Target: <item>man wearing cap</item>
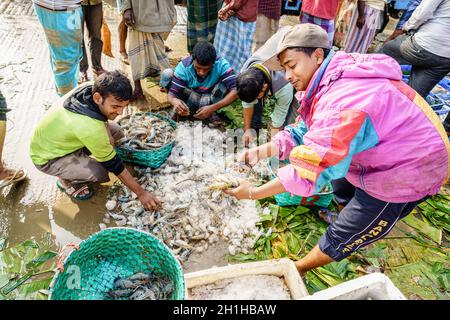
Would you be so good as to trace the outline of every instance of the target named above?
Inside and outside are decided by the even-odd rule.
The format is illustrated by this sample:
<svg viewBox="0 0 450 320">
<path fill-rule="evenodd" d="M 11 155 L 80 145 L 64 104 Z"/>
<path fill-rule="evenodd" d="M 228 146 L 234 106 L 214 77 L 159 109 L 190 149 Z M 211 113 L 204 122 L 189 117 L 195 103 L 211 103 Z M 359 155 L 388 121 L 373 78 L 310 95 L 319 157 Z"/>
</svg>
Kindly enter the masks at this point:
<svg viewBox="0 0 450 320">
<path fill-rule="evenodd" d="M 265 103 L 266 98 L 270 95 L 274 97 L 275 102 L 275 106 L 271 116 L 272 135 L 276 133 L 285 126 L 289 124 L 294 123 L 297 116 L 298 102 L 294 96 L 295 91 L 293 87 L 284 77 L 284 71 L 273 71 L 264 66 L 263 63 L 275 54 L 279 42 L 285 33 L 284 28 L 274 35 L 246 61 L 240 73 L 237 78 L 236 84 L 238 96 L 242 101 L 244 121 L 244 146 L 248 145 L 252 136 L 252 129 L 259 131 L 262 127 L 262 120 Z"/>
<path fill-rule="evenodd" d="M 315 247 L 303 258 L 295 263 L 301 275 L 311 269 L 346 258 L 354 251 L 386 236 L 399 219 L 408 215 L 421 201 L 438 192 L 441 186 L 447 182 L 449 174 L 450 144 L 444 129 L 437 116 L 423 98 L 402 81 L 402 72 L 397 62 L 386 55 L 376 54 L 371 55 L 330 51 L 327 35 L 321 28 L 311 24 L 301 24 L 290 28 L 279 43 L 277 54 L 264 64 L 273 70 L 285 70 L 287 79 L 298 92 L 296 96 L 300 104 L 299 113 L 306 126 L 306 131 L 291 125 L 273 137 L 271 142 L 246 151 L 243 159 L 252 166 L 265 157 L 277 156 L 281 160 L 289 159 L 290 164 L 278 170 L 276 179 L 259 187 L 254 187 L 249 181 L 242 181 L 239 187 L 224 192 L 241 199 L 260 199 L 285 192 L 305 197 L 315 194 L 332 180 L 336 201 L 344 207 L 335 221 L 331 223 Z"/>
</svg>

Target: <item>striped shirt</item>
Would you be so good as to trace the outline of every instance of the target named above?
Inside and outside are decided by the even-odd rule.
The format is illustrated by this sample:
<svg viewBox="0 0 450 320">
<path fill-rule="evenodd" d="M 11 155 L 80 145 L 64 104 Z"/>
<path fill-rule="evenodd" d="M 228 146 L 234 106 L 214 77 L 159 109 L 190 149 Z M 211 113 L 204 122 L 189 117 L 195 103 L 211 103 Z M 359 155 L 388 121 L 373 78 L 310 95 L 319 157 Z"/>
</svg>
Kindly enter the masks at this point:
<svg viewBox="0 0 450 320">
<path fill-rule="evenodd" d="M 32 0 L 33 2 L 34 3 L 42 7 L 52 10 L 70 10 L 78 8 L 81 4 L 81 0 Z"/>
<path fill-rule="evenodd" d="M 176 96 L 184 89 L 187 88 L 191 89 L 200 94 L 206 94 L 211 92 L 214 87 L 221 81 L 229 91 L 236 88 L 236 75 L 233 68 L 230 65 L 227 60 L 219 57 L 216 60 L 209 74 L 203 79 L 199 79 L 194 68 L 192 56 L 190 56 L 182 60 L 175 69 L 174 75 L 170 89 L 170 93 Z"/>
</svg>

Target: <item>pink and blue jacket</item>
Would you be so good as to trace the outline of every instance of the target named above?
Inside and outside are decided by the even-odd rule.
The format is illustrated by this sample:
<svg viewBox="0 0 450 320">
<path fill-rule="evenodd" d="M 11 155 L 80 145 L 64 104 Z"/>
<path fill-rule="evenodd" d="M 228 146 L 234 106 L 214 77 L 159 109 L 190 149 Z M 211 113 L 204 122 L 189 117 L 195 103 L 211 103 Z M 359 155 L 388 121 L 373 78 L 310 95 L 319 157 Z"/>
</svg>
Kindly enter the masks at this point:
<svg viewBox="0 0 450 320">
<path fill-rule="evenodd" d="M 296 96 L 300 104 L 298 122 L 274 136 L 272 140 L 278 147 L 280 160 L 290 159 L 290 164 L 278 170 L 277 175 L 286 190 L 291 193 L 302 196 L 310 196 L 320 191 L 327 182 L 344 177 L 356 187 L 362 189 L 370 195 L 383 201 L 397 203 L 417 201 L 428 195 L 436 194 L 449 177 L 450 144 L 445 131 L 438 117 L 424 99 L 411 88 L 401 81 L 402 73 L 399 64 L 389 56 L 378 54 L 365 54 L 331 53 L 314 75 L 305 92 L 298 92 Z M 306 124 L 306 133 L 299 138 L 293 132 L 301 120 Z"/>
</svg>

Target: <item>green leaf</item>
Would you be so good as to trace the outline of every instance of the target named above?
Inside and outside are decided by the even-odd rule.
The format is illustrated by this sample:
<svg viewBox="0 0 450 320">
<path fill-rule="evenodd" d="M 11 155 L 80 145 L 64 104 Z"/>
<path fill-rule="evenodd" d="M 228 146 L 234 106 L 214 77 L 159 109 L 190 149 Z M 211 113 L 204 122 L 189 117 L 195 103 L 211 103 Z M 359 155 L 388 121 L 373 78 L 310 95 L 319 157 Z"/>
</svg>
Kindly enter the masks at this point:
<svg viewBox="0 0 450 320">
<path fill-rule="evenodd" d="M 296 215 L 303 214 L 309 212 L 310 210 L 309 208 L 301 206 L 299 206 L 295 209 L 294 214 Z"/>
<path fill-rule="evenodd" d="M 5 296 L 27 281 L 33 274 L 32 272 L 28 272 L 17 280 L 11 280 L 7 285 L 2 288 L 1 287 L 0 293 L 4 295 Z"/>
<path fill-rule="evenodd" d="M 29 269 L 34 269 L 55 257 L 55 256 L 59 255 L 55 252 L 51 251 L 46 251 L 38 257 L 27 263 L 26 268 Z"/>
</svg>

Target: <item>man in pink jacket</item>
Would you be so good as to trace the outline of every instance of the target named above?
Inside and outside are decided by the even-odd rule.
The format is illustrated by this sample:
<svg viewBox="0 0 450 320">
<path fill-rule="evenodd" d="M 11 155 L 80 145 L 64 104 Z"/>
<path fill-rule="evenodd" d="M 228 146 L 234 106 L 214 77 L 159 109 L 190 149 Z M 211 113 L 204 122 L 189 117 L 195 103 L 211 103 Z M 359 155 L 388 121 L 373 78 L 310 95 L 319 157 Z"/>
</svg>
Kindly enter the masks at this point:
<svg viewBox="0 0 450 320">
<path fill-rule="evenodd" d="M 436 194 L 449 177 L 450 144 L 444 129 L 437 116 L 422 97 L 401 81 L 402 77 L 400 66 L 389 56 L 377 54 L 369 55 L 330 51 L 327 34 L 318 26 L 311 24 L 301 24 L 287 30 L 278 47 L 277 55 L 265 63 L 273 70 L 284 69 L 288 81 L 295 87 L 300 105 L 298 121 L 273 137 L 271 142 L 245 152 L 245 161 L 251 165 L 266 157 L 277 155 L 280 160 L 290 159 L 290 164 L 278 170 L 277 179 L 256 188 L 244 180 L 239 187 L 225 192 L 240 199 L 260 199 L 287 191 L 305 197 L 319 192 L 328 182 L 332 180 L 336 200 L 345 207 L 311 251 L 296 264 L 300 273 L 346 257 L 356 250 L 387 235 L 397 221 L 410 213 L 416 205 L 431 195 Z"/>
</svg>

